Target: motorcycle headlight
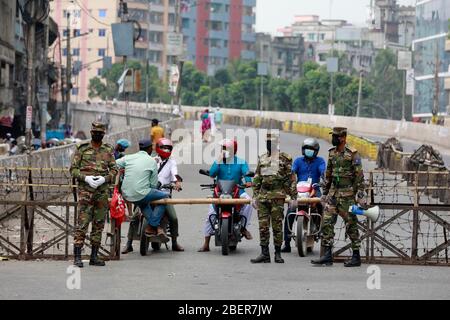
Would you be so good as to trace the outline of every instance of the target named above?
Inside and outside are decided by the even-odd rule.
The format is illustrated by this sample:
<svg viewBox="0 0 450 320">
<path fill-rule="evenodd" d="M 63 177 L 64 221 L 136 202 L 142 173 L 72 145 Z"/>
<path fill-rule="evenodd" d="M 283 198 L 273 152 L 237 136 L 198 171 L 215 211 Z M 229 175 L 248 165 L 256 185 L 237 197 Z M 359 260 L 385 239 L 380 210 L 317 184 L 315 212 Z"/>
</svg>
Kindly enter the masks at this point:
<svg viewBox="0 0 450 320">
<path fill-rule="evenodd" d="M 231 195 L 223 194 L 225 195 L 221 195 L 220 198 L 223 199 L 232 199 L 232 196 Z"/>
</svg>

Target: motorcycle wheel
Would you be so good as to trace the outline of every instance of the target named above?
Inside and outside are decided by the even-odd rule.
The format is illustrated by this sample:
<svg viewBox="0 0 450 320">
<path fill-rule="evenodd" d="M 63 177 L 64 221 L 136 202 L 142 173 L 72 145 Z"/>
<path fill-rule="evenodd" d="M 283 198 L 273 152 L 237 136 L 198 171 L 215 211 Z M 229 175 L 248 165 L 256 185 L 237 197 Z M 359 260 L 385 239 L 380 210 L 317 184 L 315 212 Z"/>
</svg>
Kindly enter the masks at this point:
<svg viewBox="0 0 450 320">
<path fill-rule="evenodd" d="M 307 253 L 306 242 L 306 237 L 304 233 L 304 227 L 303 229 L 304 223 L 304 217 L 299 215 L 296 221 L 297 226 L 296 227 L 296 244 L 299 256 L 301 257 L 305 257 Z"/>
<path fill-rule="evenodd" d="M 222 251 L 222 255 L 228 255 L 229 251 L 229 232 L 228 234 L 229 228 L 229 221 L 228 219 L 224 219 L 223 221 L 222 219 L 221 230 L 221 241 Z"/>
<path fill-rule="evenodd" d="M 140 232 L 140 253 L 142 256 L 146 256 L 148 251 L 149 245 L 149 239 L 145 234 L 145 228 L 147 224 L 146 220 L 144 217 L 143 219 Z"/>
<path fill-rule="evenodd" d="M 152 242 L 151 245 L 152 249 L 155 251 L 159 251 L 161 247 L 161 243 L 156 242 Z"/>
</svg>

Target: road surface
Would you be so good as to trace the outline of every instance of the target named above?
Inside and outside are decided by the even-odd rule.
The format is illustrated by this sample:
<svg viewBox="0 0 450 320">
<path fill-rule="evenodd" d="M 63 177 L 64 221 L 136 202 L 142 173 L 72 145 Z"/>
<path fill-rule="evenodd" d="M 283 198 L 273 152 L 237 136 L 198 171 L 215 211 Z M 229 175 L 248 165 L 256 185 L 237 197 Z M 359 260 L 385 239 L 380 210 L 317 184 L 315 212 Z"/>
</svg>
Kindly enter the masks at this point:
<svg viewBox="0 0 450 320">
<path fill-rule="evenodd" d="M 331 267 L 312 267 L 309 259 L 317 257 L 317 251 L 309 257 L 301 258 L 294 252 L 282 255 L 286 264 L 273 264 L 273 247 L 271 243 L 272 264 L 251 264 L 249 260 L 257 256 L 260 252 L 256 213 L 253 214 L 252 223 L 249 229 L 255 238 L 250 241 L 244 240 L 240 243 L 236 252 L 222 257 L 220 249 L 212 246 L 212 251 L 208 253 L 197 252 L 203 241 L 202 227 L 207 210 L 207 206 L 177 206 L 181 236 L 179 240 L 186 250 L 185 252 L 174 252 L 163 249 L 159 252 L 151 252 L 145 257 L 140 256 L 138 249 L 138 241 L 134 242 L 135 252 L 123 256 L 120 261 L 107 262 L 106 267 L 91 267 L 86 264 L 81 271 L 80 289 L 69 289 L 67 284 L 69 276 L 67 268 L 71 266 L 71 261 L 0 261 L 0 300 L 7 299 L 450 299 L 450 268 L 444 267 L 403 266 L 380 265 L 380 289 L 368 289 L 368 264 L 358 268 L 344 268 L 340 262 Z M 209 195 L 208 191 L 200 191 L 199 184 L 209 182 L 208 177 L 201 176 L 197 173 L 199 168 L 207 168 L 207 165 L 180 165 L 180 173 L 184 179 L 184 190 L 175 196 L 180 198 L 205 197 Z M 300 154 L 300 147 L 304 137 L 288 133 L 282 133 L 282 149 L 296 156 Z M 329 145 L 321 140 L 321 155 L 325 156 Z M 366 170 L 373 168 L 375 163 L 364 161 L 363 165 Z M 128 223 L 124 223 L 122 234 L 125 235 Z"/>
</svg>

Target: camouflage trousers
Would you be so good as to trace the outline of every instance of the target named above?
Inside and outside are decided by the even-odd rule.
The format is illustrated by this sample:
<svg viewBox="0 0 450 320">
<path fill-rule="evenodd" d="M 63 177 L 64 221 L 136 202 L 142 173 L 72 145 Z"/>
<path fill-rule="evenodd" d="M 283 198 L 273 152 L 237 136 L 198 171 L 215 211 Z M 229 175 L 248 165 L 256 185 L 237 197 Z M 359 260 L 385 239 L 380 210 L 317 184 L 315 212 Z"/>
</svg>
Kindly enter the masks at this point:
<svg viewBox="0 0 450 320">
<path fill-rule="evenodd" d="M 357 216 L 348 212 L 349 206 L 353 205 L 355 202 L 353 197 L 332 197 L 325 206 L 324 211 L 322 233 L 322 246 L 333 246 L 335 233 L 334 230 L 338 214 L 344 220 L 346 229 L 346 237 L 348 236 L 352 243 L 352 250 L 359 250 L 361 245 L 357 223 Z"/>
<path fill-rule="evenodd" d="M 89 224 L 92 223 L 90 238 L 91 245 L 100 246 L 103 231 L 105 223 L 105 218 L 109 211 L 108 192 L 96 192 L 92 193 L 84 190 L 80 190 L 78 204 L 79 202 L 78 218 L 77 225 L 74 236 L 74 244 L 83 246 L 86 236 L 87 231 L 88 233 Z"/>
<path fill-rule="evenodd" d="M 268 246 L 270 238 L 270 224 L 272 224 L 273 241 L 275 246 L 281 246 L 283 241 L 283 229 L 284 207 L 284 199 L 280 200 L 262 201 L 258 202 L 258 218 L 259 222 L 260 242 L 260 246 Z"/>
</svg>

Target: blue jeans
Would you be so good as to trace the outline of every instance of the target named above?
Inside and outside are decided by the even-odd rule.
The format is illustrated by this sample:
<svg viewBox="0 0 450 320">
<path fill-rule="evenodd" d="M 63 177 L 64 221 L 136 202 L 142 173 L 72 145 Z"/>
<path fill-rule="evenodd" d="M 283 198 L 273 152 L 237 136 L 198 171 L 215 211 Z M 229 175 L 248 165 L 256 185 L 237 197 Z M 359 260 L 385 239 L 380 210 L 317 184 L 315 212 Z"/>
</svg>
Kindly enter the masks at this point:
<svg viewBox="0 0 450 320">
<path fill-rule="evenodd" d="M 166 209 L 166 205 L 158 205 L 152 209 L 150 202 L 161 199 L 168 198 L 168 194 L 159 190 L 155 189 L 151 189 L 151 191 L 141 200 L 134 203 L 136 205 L 140 208 L 146 219 L 147 219 L 148 225 L 155 227 L 159 226 L 161 219 L 164 214 Z"/>
</svg>

